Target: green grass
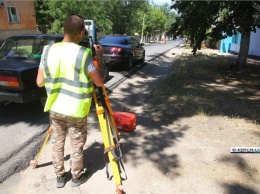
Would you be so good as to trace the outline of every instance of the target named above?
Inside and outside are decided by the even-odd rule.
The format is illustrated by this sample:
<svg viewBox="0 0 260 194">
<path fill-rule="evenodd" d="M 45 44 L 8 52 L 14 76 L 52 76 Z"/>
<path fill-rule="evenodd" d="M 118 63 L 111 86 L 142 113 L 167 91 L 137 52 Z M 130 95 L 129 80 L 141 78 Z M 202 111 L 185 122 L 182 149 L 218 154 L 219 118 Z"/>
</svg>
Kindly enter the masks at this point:
<svg viewBox="0 0 260 194">
<path fill-rule="evenodd" d="M 224 56 L 219 56 L 221 55 L 200 52 L 193 56 L 192 54 L 184 49 L 183 55 L 177 55 L 174 64 L 174 73 L 166 79 L 160 82 L 152 93 L 153 98 L 158 102 L 158 106 L 154 106 L 148 107 L 148 111 L 160 111 L 160 119 L 172 119 L 180 117 L 198 115 L 196 114 L 211 115 L 218 115 L 231 117 L 244 118 L 252 121 L 258 125 L 260 121 L 260 64 L 247 64 L 245 69 L 239 72 L 232 71 L 230 67 L 233 61 Z"/>
<path fill-rule="evenodd" d="M 30 54 L 32 51 L 32 46 L 31 45 L 29 46 L 22 46 L 17 48 L 16 52 L 24 54 Z"/>
</svg>

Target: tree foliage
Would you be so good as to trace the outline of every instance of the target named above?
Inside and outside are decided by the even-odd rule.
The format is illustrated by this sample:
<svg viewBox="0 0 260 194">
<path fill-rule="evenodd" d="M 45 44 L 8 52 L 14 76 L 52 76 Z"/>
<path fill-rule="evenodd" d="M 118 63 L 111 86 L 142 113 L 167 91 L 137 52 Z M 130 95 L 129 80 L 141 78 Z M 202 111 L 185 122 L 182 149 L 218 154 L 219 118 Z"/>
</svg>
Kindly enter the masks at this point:
<svg viewBox="0 0 260 194">
<path fill-rule="evenodd" d="M 242 41 L 241 48 L 248 47 L 250 45 L 243 45 L 243 38 L 248 38 L 251 31 L 255 31 L 256 26 L 260 26 L 259 14 L 259 10 L 260 2 L 254 1 L 211 1 L 211 0 L 199 2 L 197 1 L 192 1 L 172 0 L 173 4 L 171 8 L 176 10 L 178 12 L 179 16 L 174 24 L 172 24 L 171 31 L 177 34 L 175 35 L 186 35 L 190 38 L 193 49 L 192 53 L 196 54 L 197 49 L 200 49 L 202 41 L 210 37 L 214 43 L 221 39 L 231 35 L 237 31 L 242 34 Z M 245 60 L 240 61 L 240 58 L 243 54 L 243 58 L 247 57 L 248 53 L 248 48 L 243 53 L 239 53 L 238 62 L 245 63 Z M 246 44 L 250 44 L 247 40 Z"/>
<path fill-rule="evenodd" d="M 145 23 L 144 34 L 153 33 L 151 31 L 160 29 L 162 33 L 167 29 L 167 21 L 169 22 L 174 20 L 174 15 L 169 15 L 170 7 L 168 4 L 160 6 L 153 6 L 149 5 L 149 0 L 136 1 L 134 0 L 80 0 L 81 1 L 75 0 L 66 1 L 52 0 L 45 1 L 39 0 L 35 0 L 36 18 L 39 30 L 45 33 L 63 33 L 63 23 L 66 17 L 72 13 L 80 15 L 87 19 L 94 19 L 98 29 L 98 33 L 103 34 L 129 34 L 127 35 L 141 34 L 144 15 L 145 17 Z M 165 18 L 171 18 L 170 20 Z"/>
<path fill-rule="evenodd" d="M 79 1 L 77 0 L 63 1 L 55 0 L 41 1 L 35 0 L 36 14 L 37 24 L 43 26 L 39 29 L 44 32 L 53 33 L 62 33 L 63 27 L 63 23 L 66 17 L 72 13 L 80 15 L 84 18 L 89 19 L 94 19 L 96 22 L 99 31 L 105 34 L 113 33 L 121 33 L 119 34 L 130 33 L 136 27 L 140 27 L 140 24 L 137 25 L 135 12 L 137 12 L 140 10 L 144 10 L 148 8 L 148 1 L 136 1 L 114 0 L 101 0 L 97 1 L 91 0 L 83 0 Z M 43 31 L 43 27 L 46 29 Z"/>
<path fill-rule="evenodd" d="M 51 33 L 63 33 L 63 23 L 67 16 L 71 14 L 76 14 L 80 15 L 84 18 L 90 18 L 96 20 L 103 31 L 107 31 L 111 28 L 109 24 L 111 24 L 110 20 L 107 19 L 106 15 L 103 11 L 104 6 L 102 1 L 79 1 L 75 0 L 65 1 L 51 0 L 46 1 L 35 1 L 37 23 L 40 23 L 45 26 L 46 32 Z M 38 16 L 37 18 L 37 13 L 42 13 Z M 42 18 L 49 18 L 46 20 Z"/>
<path fill-rule="evenodd" d="M 119 34 L 134 34 L 135 31 L 140 28 L 141 24 L 142 24 L 140 16 L 140 12 L 144 12 L 148 10 L 149 8 L 149 2 L 147 1 L 135 1 L 115 0 L 110 0 L 105 3 L 105 6 L 110 8 L 108 9 L 107 10 L 107 14 L 112 22 L 112 33 Z"/>
<path fill-rule="evenodd" d="M 152 9 L 149 13 L 147 17 L 146 26 L 146 34 L 150 34 L 148 35 L 152 36 L 156 34 L 161 34 L 165 32 L 166 28 L 166 22 L 167 18 L 166 17 L 163 13 L 163 12 L 158 9 Z"/>
</svg>

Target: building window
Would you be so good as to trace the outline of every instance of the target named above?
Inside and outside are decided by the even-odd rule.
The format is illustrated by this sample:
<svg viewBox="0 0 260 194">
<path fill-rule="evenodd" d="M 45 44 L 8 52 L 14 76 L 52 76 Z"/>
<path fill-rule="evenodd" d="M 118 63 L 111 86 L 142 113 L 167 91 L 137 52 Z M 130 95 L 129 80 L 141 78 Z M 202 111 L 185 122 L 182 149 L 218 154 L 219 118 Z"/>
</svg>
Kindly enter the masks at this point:
<svg viewBox="0 0 260 194">
<path fill-rule="evenodd" d="M 8 7 L 7 10 L 8 8 L 8 13 L 9 23 L 18 23 L 19 22 L 18 13 L 17 9 L 14 7 Z"/>
</svg>

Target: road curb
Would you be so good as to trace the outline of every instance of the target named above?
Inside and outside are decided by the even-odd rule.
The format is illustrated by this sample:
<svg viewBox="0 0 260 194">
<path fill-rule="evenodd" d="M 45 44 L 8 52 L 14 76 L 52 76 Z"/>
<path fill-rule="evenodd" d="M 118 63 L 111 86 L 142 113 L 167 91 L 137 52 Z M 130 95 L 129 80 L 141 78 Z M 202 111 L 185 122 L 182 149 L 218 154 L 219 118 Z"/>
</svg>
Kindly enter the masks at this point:
<svg viewBox="0 0 260 194">
<path fill-rule="evenodd" d="M 45 135 L 45 131 L 42 132 L 32 137 L 29 142 L 26 142 L 27 145 L 24 147 L 18 152 L 12 153 L 11 157 L 7 159 L 1 164 L 0 169 L 1 174 L 0 175 L 0 183 L 4 182 L 5 180 L 15 173 L 19 172 L 22 170 L 23 170 L 29 166 L 29 161 L 35 158 L 35 153 L 38 153 L 38 151 L 43 141 Z"/>
</svg>

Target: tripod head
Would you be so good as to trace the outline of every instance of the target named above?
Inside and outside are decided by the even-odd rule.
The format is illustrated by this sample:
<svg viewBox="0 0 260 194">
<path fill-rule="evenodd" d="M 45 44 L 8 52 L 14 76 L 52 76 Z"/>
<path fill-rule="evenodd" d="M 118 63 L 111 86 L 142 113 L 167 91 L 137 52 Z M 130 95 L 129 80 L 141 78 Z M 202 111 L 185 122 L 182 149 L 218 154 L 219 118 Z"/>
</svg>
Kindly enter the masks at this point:
<svg viewBox="0 0 260 194">
<path fill-rule="evenodd" d="M 96 25 L 94 21 L 95 20 L 84 20 L 85 26 L 85 34 L 83 39 L 79 44 L 80 46 L 84 46 L 84 47 L 92 49 L 93 56 L 94 58 L 95 54 L 94 44 L 97 44 L 97 38 Z"/>
</svg>

